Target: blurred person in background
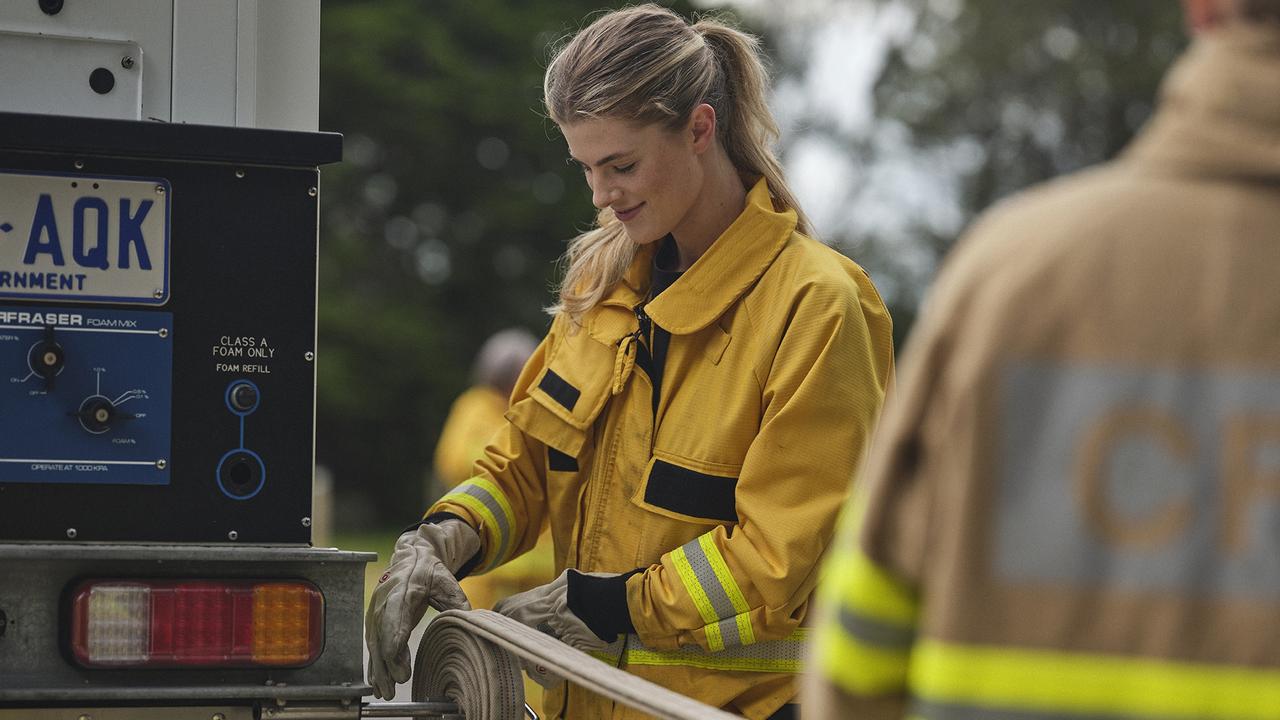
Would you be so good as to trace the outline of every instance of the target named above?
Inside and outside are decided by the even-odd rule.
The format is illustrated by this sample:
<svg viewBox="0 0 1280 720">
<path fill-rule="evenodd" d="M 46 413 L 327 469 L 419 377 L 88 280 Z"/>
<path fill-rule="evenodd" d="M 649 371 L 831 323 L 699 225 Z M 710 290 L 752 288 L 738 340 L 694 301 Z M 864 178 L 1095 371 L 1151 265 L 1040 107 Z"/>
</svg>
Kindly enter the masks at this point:
<svg viewBox="0 0 1280 720">
<path fill-rule="evenodd" d="M 816 572 L 892 373 L 891 323 L 880 297 L 861 267 L 808 236 L 809 230 L 770 147 L 778 132 L 766 103 L 768 80 L 756 39 L 712 18 L 691 23 L 667 9 L 646 5 L 600 15 L 559 50 L 545 74 L 547 112 L 562 132 L 598 207 L 597 227 L 574 239 L 552 326 L 517 382 L 506 423 L 468 479 L 429 509 L 421 527 L 403 535 L 366 616 L 371 682 L 384 698 L 410 676 L 406 638 L 427 607 L 456 607 L 465 602 L 452 578 L 492 569 L 527 550 L 549 523 L 559 575 L 553 582 L 499 603 L 496 610 L 670 689 L 755 720 L 796 717 L 797 677 Z M 550 687 L 543 707 L 551 718 L 636 717 L 636 713 L 535 668 L 525 668 Z"/>
<path fill-rule="evenodd" d="M 1280 711 L 1280 286 L 1274 276 L 1280 261 L 1280 0 L 1184 0 L 1185 18 L 1196 39 L 1165 80 L 1159 110 L 1132 146 L 1115 162 L 1019 195 L 982 217 L 948 261 L 910 342 L 898 391 L 889 406 L 820 589 L 821 618 L 805 693 L 806 718 L 1275 718 Z"/>
<path fill-rule="evenodd" d="M 537 345 L 537 338 L 522 328 L 508 328 L 491 335 L 480 348 L 472 367 L 473 384 L 453 402 L 440 434 L 434 453 L 434 480 L 440 487 L 428 486 L 428 502 L 433 501 L 443 493 L 471 477 L 474 463 L 482 457 L 485 446 L 504 422 L 510 396 L 522 369 Z"/>
</svg>

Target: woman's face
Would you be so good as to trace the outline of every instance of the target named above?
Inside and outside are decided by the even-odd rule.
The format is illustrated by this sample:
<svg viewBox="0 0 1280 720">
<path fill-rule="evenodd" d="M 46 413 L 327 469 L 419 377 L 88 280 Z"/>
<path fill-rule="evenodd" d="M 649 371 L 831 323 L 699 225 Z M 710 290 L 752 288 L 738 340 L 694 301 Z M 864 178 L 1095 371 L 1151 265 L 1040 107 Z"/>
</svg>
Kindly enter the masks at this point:
<svg viewBox="0 0 1280 720">
<path fill-rule="evenodd" d="M 600 209 L 611 208 L 635 243 L 646 244 L 659 240 L 669 233 L 679 237 L 682 225 L 686 223 L 702 189 L 703 173 L 690 133 L 671 131 L 658 124 L 641 125 L 618 119 L 585 119 L 561 126 L 572 159 L 582 167 L 595 206 Z"/>
</svg>

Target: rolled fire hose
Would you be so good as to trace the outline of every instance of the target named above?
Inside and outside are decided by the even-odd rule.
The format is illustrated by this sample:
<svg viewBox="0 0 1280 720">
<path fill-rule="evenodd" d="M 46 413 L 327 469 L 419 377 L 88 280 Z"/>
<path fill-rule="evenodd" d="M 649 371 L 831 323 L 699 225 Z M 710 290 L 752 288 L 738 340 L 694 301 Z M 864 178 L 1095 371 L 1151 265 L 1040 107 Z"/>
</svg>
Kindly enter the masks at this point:
<svg viewBox="0 0 1280 720">
<path fill-rule="evenodd" d="M 738 716 L 716 709 L 607 664 L 552 637 L 502 615 L 486 610 L 450 610 L 437 615 L 427 626 L 415 657 L 412 696 L 415 701 L 446 697 L 456 702 L 468 720 L 521 720 L 524 712 L 521 671 L 517 656 L 549 669 L 553 673 L 600 695 L 665 720 L 742 720 Z"/>
</svg>

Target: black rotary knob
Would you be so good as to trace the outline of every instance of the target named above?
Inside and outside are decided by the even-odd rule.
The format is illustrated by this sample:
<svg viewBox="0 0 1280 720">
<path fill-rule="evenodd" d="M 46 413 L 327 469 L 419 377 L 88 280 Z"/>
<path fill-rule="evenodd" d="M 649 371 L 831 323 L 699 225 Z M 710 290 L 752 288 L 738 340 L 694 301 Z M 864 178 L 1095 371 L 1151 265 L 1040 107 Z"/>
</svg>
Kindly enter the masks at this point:
<svg viewBox="0 0 1280 720">
<path fill-rule="evenodd" d="M 119 416 L 115 406 L 106 397 L 95 395 L 85 399 L 76 414 L 85 430 L 94 434 L 105 433 Z"/>
<path fill-rule="evenodd" d="M 53 391 L 55 378 L 62 370 L 65 365 L 65 353 L 62 347 L 55 339 L 53 326 L 46 326 L 43 339 L 31 347 L 28 356 L 28 362 L 31 369 L 44 380 L 46 391 Z"/>
</svg>

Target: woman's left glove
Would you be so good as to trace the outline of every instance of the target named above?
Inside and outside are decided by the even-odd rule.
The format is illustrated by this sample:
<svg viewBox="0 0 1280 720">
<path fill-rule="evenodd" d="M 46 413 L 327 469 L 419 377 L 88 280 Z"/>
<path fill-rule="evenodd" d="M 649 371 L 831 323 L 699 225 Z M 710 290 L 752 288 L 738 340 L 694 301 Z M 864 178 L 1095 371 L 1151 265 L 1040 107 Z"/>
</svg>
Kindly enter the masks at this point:
<svg viewBox="0 0 1280 720">
<path fill-rule="evenodd" d="M 603 650 L 620 634 L 634 631 L 626 604 L 626 580 L 637 571 L 623 574 L 583 573 L 569 568 L 552 582 L 506 598 L 495 605 L 495 611 L 556 638 L 577 649 L 588 652 Z M 526 664 L 525 669 L 531 678 L 546 687 L 559 682 L 558 678 L 532 668 Z"/>
</svg>

